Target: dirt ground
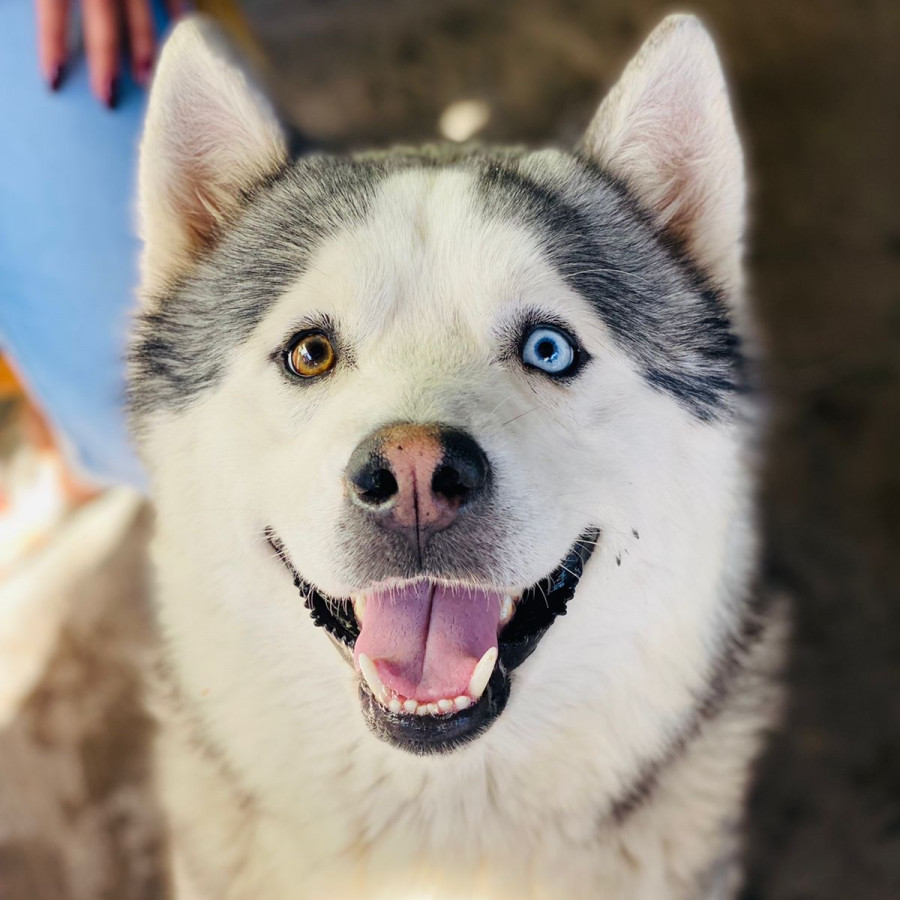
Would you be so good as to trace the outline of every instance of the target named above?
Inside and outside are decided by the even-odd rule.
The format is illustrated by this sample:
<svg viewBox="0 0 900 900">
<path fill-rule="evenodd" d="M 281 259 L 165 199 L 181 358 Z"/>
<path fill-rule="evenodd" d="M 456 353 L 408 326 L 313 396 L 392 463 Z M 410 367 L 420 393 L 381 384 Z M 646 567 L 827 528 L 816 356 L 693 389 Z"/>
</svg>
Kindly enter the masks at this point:
<svg viewBox="0 0 900 900">
<path fill-rule="evenodd" d="M 900 896 L 900 4 L 895 0 L 711 1 L 690 3 L 715 34 L 730 78 L 749 159 L 752 189 L 751 271 L 754 296 L 769 344 L 769 378 L 775 406 L 764 510 L 771 569 L 796 595 L 796 633 L 789 677 L 793 696 L 785 725 L 764 761 L 752 800 L 746 900 L 890 900 Z M 420 3 L 415 0 L 351 0 L 298 4 L 291 13 L 280 0 L 257 0 L 250 12 L 275 65 L 285 107 L 309 136 L 340 146 L 434 138 L 440 111 L 455 99 L 482 98 L 494 111 L 483 138 L 509 142 L 572 141 L 641 39 L 665 13 L 685 8 L 651 0 L 538 0 Z"/>
<path fill-rule="evenodd" d="M 751 286 L 770 347 L 768 373 L 774 408 L 764 499 L 769 571 L 796 597 L 789 714 L 763 760 L 751 800 L 745 900 L 900 900 L 900 295 L 900 2 L 896 0 L 708 0 L 692 4 L 716 36 L 732 85 L 752 176 Z M 47 676 L 36 689 L 29 674 L 0 684 L 0 892 L 3 900 L 162 900 L 158 822 L 146 786 L 148 720 L 136 712 L 138 687 L 131 673 L 146 629 L 140 610 L 122 597 L 143 592 L 147 517 L 136 498 L 112 493 L 73 516 L 52 552 L 78 564 L 33 566 L 2 587 L 7 610 L 17 601 L 43 624 Z M 434 0 L 249 0 L 244 6 L 273 65 L 273 80 L 287 114 L 310 138 L 335 148 L 435 139 L 440 113 L 453 101 L 479 98 L 492 110 L 483 139 L 511 143 L 574 142 L 628 58 L 664 13 L 683 10 L 655 0 Z M 0 651 L 13 647 L 24 624 L 0 616 Z M 113 547 L 98 539 L 111 524 L 129 535 Z M 64 802 L 43 808 L 34 799 L 53 794 Z"/>
</svg>

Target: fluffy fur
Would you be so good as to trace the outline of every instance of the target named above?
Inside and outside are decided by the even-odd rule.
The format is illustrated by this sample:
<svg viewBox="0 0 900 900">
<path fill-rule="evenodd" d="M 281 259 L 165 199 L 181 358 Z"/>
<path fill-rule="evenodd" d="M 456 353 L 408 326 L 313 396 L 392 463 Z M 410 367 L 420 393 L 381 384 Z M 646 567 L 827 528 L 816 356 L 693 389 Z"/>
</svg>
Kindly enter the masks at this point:
<svg viewBox="0 0 900 900">
<path fill-rule="evenodd" d="M 757 587 L 754 476 L 757 416 L 740 271 L 745 192 L 740 150 L 713 44 L 695 18 L 670 17 L 657 29 L 597 114 L 579 152 L 440 149 L 290 160 L 273 110 L 207 22 L 180 24 L 163 53 L 142 146 L 141 201 L 145 237 L 144 306 L 132 349 L 131 393 L 135 427 L 157 510 L 157 610 L 166 645 L 164 727 L 157 754 L 160 784 L 170 823 L 178 898 L 416 897 L 726 899 L 736 891 L 742 799 L 761 733 L 775 713 L 783 614 Z M 547 576 L 588 526 L 600 528 L 600 540 L 567 611 L 513 676 L 508 707 L 488 732 L 446 756 L 414 757 L 375 739 L 364 725 L 357 696 L 359 677 L 315 626 L 264 532 L 274 528 L 303 579 L 337 598 L 401 573 L 386 539 L 366 529 L 347 504 L 342 476 L 351 452 L 373 429 L 394 421 L 448 423 L 475 436 L 497 476 L 490 509 L 444 545 L 441 575 L 520 591 Z M 562 321 L 582 342 L 590 361 L 572 381 L 556 383 L 520 365 L 517 341 L 525 323 Z M 284 375 L 280 351 L 293 333 L 324 322 L 336 334 L 341 363 L 326 379 L 301 385 Z"/>
</svg>

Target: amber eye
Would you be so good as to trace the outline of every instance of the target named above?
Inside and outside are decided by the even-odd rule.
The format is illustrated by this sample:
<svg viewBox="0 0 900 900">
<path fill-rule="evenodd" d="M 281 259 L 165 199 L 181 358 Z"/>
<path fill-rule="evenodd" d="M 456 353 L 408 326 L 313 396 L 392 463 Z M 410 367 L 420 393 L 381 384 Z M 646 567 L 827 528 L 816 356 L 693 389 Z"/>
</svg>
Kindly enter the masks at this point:
<svg viewBox="0 0 900 900">
<path fill-rule="evenodd" d="M 309 332 L 299 336 L 290 347 L 286 355 L 286 364 L 291 373 L 303 378 L 313 378 L 324 374 L 332 368 L 336 360 L 336 354 L 332 344 L 326 335 L 320 332 Z"/>
</svg>

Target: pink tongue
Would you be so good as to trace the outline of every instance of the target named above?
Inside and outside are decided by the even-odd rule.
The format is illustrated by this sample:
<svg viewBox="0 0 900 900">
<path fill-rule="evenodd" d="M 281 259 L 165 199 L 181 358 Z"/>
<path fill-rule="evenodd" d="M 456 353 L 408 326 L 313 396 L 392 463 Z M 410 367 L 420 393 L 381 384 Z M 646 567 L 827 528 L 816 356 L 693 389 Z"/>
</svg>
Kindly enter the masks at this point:
<svg viewBox="0 0 900 900">
<path fill-rule="evenodd" d="M 420 581 L 398 588 L 377 591 L 367 595 L 362 627 L 355 645 L 355 657 L 364 654 L 373 660 L 384 685 L 401 696 L 423 702 L 451 699 L 466 693 L 475 666 L 485 653 L 497 644 L 502 595 L 497 592 L 439 585 L 426 581 Z"/>
</svg>

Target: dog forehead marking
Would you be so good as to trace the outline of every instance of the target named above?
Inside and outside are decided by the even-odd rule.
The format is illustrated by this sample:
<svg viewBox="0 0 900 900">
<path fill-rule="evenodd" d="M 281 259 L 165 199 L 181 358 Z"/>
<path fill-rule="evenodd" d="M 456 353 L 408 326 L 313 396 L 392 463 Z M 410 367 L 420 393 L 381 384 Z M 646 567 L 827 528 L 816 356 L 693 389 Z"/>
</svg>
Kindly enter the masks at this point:
<svg viewBox="0 0 900 900">
<path fill-rule="evenodd" d="M 469 252 L 468 258 L 448 240 L 433 259 L 449 267 L 490 261 L 474 236 L 492 236 L 505 224 L 529 235 L 563 280 L 590 304 L 653 388 L 672 396 L 700 420 L 713 421 L 729 408 L 730 396 L 742 388 L 742 355 L 722 302 L 704 280 L 662 242 L 623 189 L 586 162 L 561 152 L 518 153 L 501 151 L 443 157 L 434 150 L 406 155 L 351 158 L 312 157 L 298 161 L 251 196 L 241 217 L 192 273 L 140 316 L 132 351 L 131 407 L 137 416 L 163 408 L 179 410 L 217 383 L 226 354 L 244 342 L 275 301 L 308 269 L 316 252 L 330 237 L 373 223 L 373 214 L 382 211 L 379 247 L 408 254 L 412 245 L 402 235 L 415 236 L 420 249 L 432 245 L 436 236 L 456 235 Z M 428 277 L 440 281 L 446 273 L 432 265 Z M 515 247 L 508 246 L 507 262 L 515 259 Z M 393 263 L 389 258 L 379 260 L 382 270 Z"/>
<path fill-rule="evenodd" d="M 387 177 L 371 201 L 366 218 L 355 226 L 341 231 L 316 255 L 309 269 L 299 277 L 296 306 L 337 303 L 356 307 L 350 313 L 361 320 L 362 338 L 377 330 L 377 324 L 389 320 L 414 341 L 431 325 L 444 334 L 461 331 L 456 326 L 466 318 L 482 333 L 498 300 L 519 299 L 537 280 L 546 285 L 552 280 L 565 287 L 543 255 L 538 237 L 520 221 L 494 219 L 479 198 L 477 173 L 456 168 L 435 170 L 410 169 Z"/>
</svg>

